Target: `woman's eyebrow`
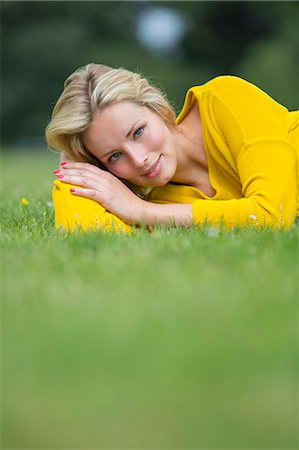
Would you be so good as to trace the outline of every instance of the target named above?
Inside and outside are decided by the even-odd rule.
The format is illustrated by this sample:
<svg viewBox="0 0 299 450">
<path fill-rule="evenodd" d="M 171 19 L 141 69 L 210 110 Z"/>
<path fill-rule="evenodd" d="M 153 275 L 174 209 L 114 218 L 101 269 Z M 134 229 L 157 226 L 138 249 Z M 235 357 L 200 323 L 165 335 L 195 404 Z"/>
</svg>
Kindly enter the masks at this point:
<svg viewBox="0 0 299 450">
<path fill-rule="evenodd" d="M 128 138 L 134 129 L 136 125 L 138 122 L 137 120 L 136 123 L 135 121 L 133 125 L 126 136 L 126 138 Z"/>
<path fill-rule="evenodd" d="M 136 126 L 137 122 L 138 124 L 138 119 L 132 126 L 126 136 L 127 139 L 133 131 Z M 100 158 L 99 158 L 100 160 L 105 158 L 110 154 L 114 152 L 115 152 L 115 150 L 111 150 L 105 154 Z"/>
<path fill-rule="evenodd" d="M 114 154 L 112 153 L 116 152 L 116 150 L 110 150 L 110 151 L 105 154 L 106 155 L 100 156 L 102 157 L 98 159 L 101 160 L 105 158 L 111 154 Z"/>
</svg>

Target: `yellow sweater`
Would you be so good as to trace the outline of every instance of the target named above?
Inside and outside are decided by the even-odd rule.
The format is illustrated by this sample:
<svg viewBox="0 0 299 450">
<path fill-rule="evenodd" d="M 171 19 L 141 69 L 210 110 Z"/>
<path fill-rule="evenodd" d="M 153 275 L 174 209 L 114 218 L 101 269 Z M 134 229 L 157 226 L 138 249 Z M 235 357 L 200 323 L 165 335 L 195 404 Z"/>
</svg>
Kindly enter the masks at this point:
<svg viewBox="0 0 299 450">
<path fill-rule="evenodd" d="M 229 229 L 235 225 L 275 226 L 281 228 L 289 228 L 296 218 L 298 203 L 298 170 L 299 164 L 298 133 L 299 111 L 290 112 L 258 88 L 242 79 L 231 76 L 223 76 L 212 79 L 204 85 L 191 88 L 187 93 L 183 108 L 177 119 L 177 123 L 181 122 L 188 113 L 195 101 L 198 103 L 202 124 L 205 150 L 207 156 L 210 182 L 217 193 L 211 199 L 195 187 L 171 184 L 153 189 L 147 200 L 158 203 L 193 203 L 194 223 L 201 224 L 207 222 L 213 225 L 224 223 Z M 92 229 L 129 232 L 133 229 L 94 201 L 73 195 L 68 191 L 71 186 L 55 180 L 53 192 L 56 222 L 56 226 L 72 231 L 79 228 L 83 230 Z"/>
<path fill-rule="evenodd" d="M 242 225 L 253 224 L 259 226 L 276 226 L 282 228 L 287 228 L 292 225 L 297 214 L 299 151 L 298 133 L 299 111 L 290 112 L 257 87 L 239 78 L 231 76 L 220 76 L 201 86 L 191 88 L 187 93 L 183 108 L 177 119 L 179 124 L 188 113 L 195 102 L 198 103 L 202 122 L 204 145 L 207 157 L 210 182 L 217 193 L 211 199 L 197 189 L 189 186 L 179 186 L 172 184 L 159 188 L 155 188 L 151 193 L 149 200 L 158 203 L 192 203 L 194 220 L 197 224 L 207 222 L 214 225 L 223 221 L 228 228 L 238 224 Z"/>
</svg>

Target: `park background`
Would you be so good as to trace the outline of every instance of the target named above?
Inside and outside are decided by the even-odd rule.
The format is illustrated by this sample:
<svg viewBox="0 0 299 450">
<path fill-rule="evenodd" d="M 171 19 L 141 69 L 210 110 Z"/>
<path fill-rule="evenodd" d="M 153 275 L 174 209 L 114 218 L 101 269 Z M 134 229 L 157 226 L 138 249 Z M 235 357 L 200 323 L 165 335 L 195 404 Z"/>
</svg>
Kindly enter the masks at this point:
<svg viewBox="0 0 299 450">
<path fill-rule="evenodd" d="M 116 67 L 123 67 L 143 73 L 158 85 L 164 87 L 177 112 L 181 109 L 185 94 L 189 87 L 204 83 L 213 77 L 225 74 L 241 76 L 262 88 L 289 109 L 296 109 L 298 105 L 298 2 L 286 1 L 131 1 L 108 2 L 102 1 L 2 1 L 1 6 L 2 58 L 1 87 L 2 143 L 21 146 L 26 143 L 40 144 L 54 104 L 63 89 L 63 80 L 77 68 L 90 62 L 102 63 Z"/>
<path fill-rule="evenodd" d="M 47 149 L 43 134 L 66 77 L 79 66 L 93 62 L 135 70 L 149 77 L 152 82 L 166 91 L 177 112 L 182 106 L 185 94 L 190 86 L 204 83 L 214 76 L 229 74 L 240 76 L 260 87 L 291 110 L 298 108 L 298 37 L 299 3 L 294 1 L 1 1 L 1 246 L 4 262 L 1 273 L 3 284 L 1 331 L 2 343 L 1 448 L 99 448 L 183 448 L 294 449 L 298 447 L 298 375 L 297 371 L 298 225 L 288 232 L 257 231 L 236 229 L 228 233 L 207 227 L 200 230 L 160 229 L 128 236 L 94 233 L 70 236 L 54 231 L 54 215 L 51 195 L 52 171 L 57 168 L 58 154 Z"/>
</svg>

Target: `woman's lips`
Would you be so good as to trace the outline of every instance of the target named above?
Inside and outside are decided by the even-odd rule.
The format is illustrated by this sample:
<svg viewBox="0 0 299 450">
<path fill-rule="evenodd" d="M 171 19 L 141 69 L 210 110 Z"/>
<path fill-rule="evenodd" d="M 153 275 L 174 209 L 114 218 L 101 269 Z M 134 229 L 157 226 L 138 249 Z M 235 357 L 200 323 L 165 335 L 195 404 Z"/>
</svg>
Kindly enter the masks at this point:
<svg viewBox="0 0 299 450">
<path fill-rule="evenodd" d="M 161 165 L 162 165 L 161 159 L 162 155 L 159 156 L 159 157 L 151 167 L 147 171 L 142 174 L 142 176 L 149 177 L 151 178 L 157 176 L 161 169 Z"/>
</svg>

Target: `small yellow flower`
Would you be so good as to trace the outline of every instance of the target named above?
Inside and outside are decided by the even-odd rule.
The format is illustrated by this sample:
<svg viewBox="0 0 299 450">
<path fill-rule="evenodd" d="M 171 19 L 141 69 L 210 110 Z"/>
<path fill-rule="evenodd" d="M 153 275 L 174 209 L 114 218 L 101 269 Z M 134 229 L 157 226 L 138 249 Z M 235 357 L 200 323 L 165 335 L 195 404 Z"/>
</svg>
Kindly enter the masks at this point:
<svg viewBox="0 0 299 450">
<path fill-rule="evenodd" d="M 29 203 L 29 201 L 25 198 L 23 197 L 21 200 L 22 205 L 28 205 Z"/>
</svg>

